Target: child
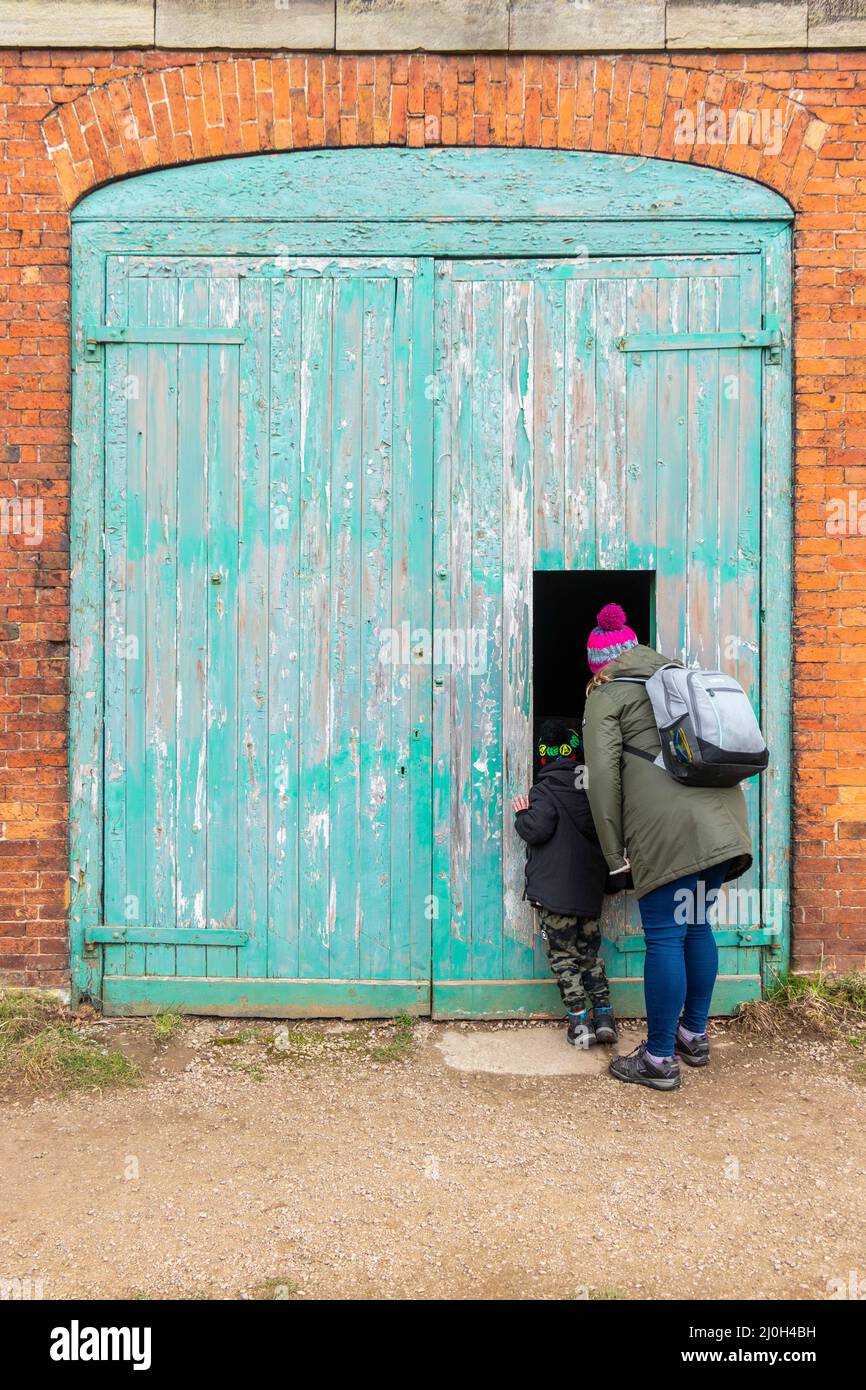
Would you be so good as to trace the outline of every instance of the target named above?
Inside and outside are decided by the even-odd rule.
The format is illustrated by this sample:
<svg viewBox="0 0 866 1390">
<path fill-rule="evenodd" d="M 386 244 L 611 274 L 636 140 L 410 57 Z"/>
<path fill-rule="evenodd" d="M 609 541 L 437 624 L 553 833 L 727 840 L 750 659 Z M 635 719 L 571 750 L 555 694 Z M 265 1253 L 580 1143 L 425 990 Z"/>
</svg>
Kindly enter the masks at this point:
<svg viewBox="0 0 866 1390">
<path fill-rule="evenodd" d="M 598 843 L 586 793 L 578 782 L 579 735 L 559 720 L 545 720 L 539 732 L 540 769 L 529 795 L 514 798 L 515 828 L 527 845 L 526 896 L 539 911 L 541 927 L 551 967 L 568 1014 L 567 1042 L 577 1046 L 616 1042 L 617 1033 L 604 966 L 599 956 L 600 932 L 598 920 L 603 902 L 608 867 Z"/>
</svg>

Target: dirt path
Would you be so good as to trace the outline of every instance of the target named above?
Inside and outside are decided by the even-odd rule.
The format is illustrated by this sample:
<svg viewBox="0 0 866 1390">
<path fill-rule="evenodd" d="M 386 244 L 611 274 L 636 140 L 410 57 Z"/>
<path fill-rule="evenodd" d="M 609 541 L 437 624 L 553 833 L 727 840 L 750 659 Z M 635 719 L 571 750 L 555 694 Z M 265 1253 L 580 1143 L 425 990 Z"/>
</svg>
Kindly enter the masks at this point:
<svg viewBox="0 0 866 1390">
<path fill-rule="evenodd" d="M 315 1045 L 269 1061 L 256 1040 L 215 1048 L 215 1035 L 237 1034 L 239 1027 L 200 1020 L 157 1049 L 148 1021 L 99 1024 L 99 1034 L 137 1052 L 145 1067 L 145 1083 L 134 1090 L 4 1103 L 0 1151 L 0 1278 L 42 1278 L 46 1297 L 569 1297 L 826 1298 L 828 1279 L 866 1276 L 866 1088 L 845 1051 L 820 1043 L 751 1043 L 723 1034 L 712 1069 L 686 1074 L 681 1092 L 665 1097 L 614 1083 L 603 1075 L 507 1075 L 455 1070 L 443 1060 L 440 1025 L 420 1025 L 408 1059 L 376 1061 L 338 1024 Z"/>
</svg>

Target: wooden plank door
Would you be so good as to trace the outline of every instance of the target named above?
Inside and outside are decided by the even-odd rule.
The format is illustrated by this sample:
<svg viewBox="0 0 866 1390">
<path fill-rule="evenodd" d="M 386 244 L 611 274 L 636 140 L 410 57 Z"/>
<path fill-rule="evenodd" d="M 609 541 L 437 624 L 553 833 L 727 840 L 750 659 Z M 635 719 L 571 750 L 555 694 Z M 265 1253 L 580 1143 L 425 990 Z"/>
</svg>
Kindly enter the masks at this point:
<svg viewBox="0 0 866 1390">
<path fill-rule="evenodd" d="M 652 574 L 659 649 L 690 663 L 722 666 L 738 676 L 759 708 L 760 437 L 761 351 L 734 347 L 628 353 L 621 349 L 625 335 L 713 334 L 761 328 L 760 259 L 751 255 L 717 257 L 443 262 L 436 268 L 435 595 L 437 626 L 460 637 L 476 658 L 436 668 L 434 680 L 434 1011 L 441 1016 L 558 1011 L 558 1002 L 530 912 L 522 898 L 524 848 L 512 829 L 511 800 L 531 779 L 532 570 L 611 570 L 611 599 L 616 599 L 615 571 L 638 569 Z M 605 955 L 620 1009 L 641 1013 L 642 940 L 635 901 L 612 899 L 604 915 Z M 715 1006 L 760 993 L 760 915 L 720 935 L 722 980 Z M 759 785 L 746 785 L 757 866 L 760 862 Z M 758 887 L 757 868 L 739 887 Z"/>
<path fill-rule="evenodd" d="M 533 279 L 514 270 L 505 275 L 477 262 L 442 262 L 435 275 L 436 389 L 434 488 L 434 613 L 437 633 L 449 634 L 452 660 L 434 664 L 434 1011 L 438 1016 L 512 1014 L 533 1006 L 535 981 L 546 982 L 548 973 L 530 909 L 523 901 L 523 853 L 510 831 L 509 798 L 527 786 L 531 773 L 532 462 L 533 320 L 535 304 Z"/>
<path fill-rule="evenodd" d="M 429 1007 L 430 765 L 431 668 L 423 637 L 413 645 L 412 634 L 430 629 L 431 402 L 424 386 L 429 377 L 430 272 L 423 260 L 107 258 L 107 323 L 125 328 L 125 340 L 106 347 L 106 438 L 105 925 L 105 1004 L 117 1012 L 168 1004 L 225 1012 L 384 1013 Z"/>
</svg>

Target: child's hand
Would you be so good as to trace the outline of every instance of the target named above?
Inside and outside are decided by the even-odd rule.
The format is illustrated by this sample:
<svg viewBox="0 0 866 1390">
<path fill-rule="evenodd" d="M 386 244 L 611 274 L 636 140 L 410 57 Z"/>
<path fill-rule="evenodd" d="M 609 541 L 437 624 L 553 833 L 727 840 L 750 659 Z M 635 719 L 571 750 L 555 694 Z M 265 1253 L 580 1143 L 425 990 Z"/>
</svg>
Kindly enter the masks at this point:
<svg viewBox="0 0 866 1390">
<path fill-rule="evenodd" d="M 515 814 L 526 810 L 529 808 L 529 799 L 527 795 L 518 795 L 513 800 L 513 807 Z"/>
</svg>

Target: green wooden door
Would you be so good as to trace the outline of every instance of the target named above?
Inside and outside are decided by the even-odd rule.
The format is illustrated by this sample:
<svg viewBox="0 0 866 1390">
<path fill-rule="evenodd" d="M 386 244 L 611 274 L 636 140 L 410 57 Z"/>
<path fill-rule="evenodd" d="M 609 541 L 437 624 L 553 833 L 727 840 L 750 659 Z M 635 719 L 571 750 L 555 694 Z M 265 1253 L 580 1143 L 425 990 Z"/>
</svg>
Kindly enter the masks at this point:
<svg viewBox="0 0 866 1390">
<path fill-rule="evenodd" d="M 531 782 L 532 570 L 646 570 L 653 574 L 658 646 L 673 657 L 734 671 L 759 708 L 759 588 L 761 537 L 761 349 L 744 345 L 762 328 L 760 256 L 440 262 L 435 277 L 436 361 L 434 599 L 437 628 L 462 639 L 464 659 L 434 668 L 434 1012 L 440 1016 L 503 1015 L 560 1008 L 529 908 L 522 900 L 524 850 L 512 827 L 511 798 Z M 721 932 L 721 972 L 716 1009 L 760 993 L 761 902 L 752 890 L 735 925 Z M 640 1014 L 643 948 L 636 903 L 621 897 L 611 901 L 605 915 L 605 955 L 619 1009 Z M 757 867 L 760 863 L 760 786 L 746 785 Z M 757 868 L 739 888 L 758 889 Z"/>
<path fill-rule="evenodd" d="M 105 709 L 104 926 L 94 937 L 103 950 L 105 1009 L 123 1013 L 170 1004 L 222 1012 L 375 1013 L 428 1009 L 430 969 L 430 662 L 413 658 L 404 633 L 430 627 L 431 473 L 428 380 L 429 262 L 408 260 L 107 257 L 106 268 Z"/>
<path fill-rule="evenodd" d="M 784 970 L 788 959 L 790 587 L 790 206 L 756 182 L 680 163 L 561 151 L 367 149 L 301 152 L 208 162 L 112 182 L 73 209 L 70 771 L 70 935 L 74 992 L 118 1013 L 176 1005 L 198 1012 L 372 1014 L 431 1007 L 443 1015 L 559 1010 L 522 893 L 523 854 L 506 806 L 531 775 L 533 571 L 639 569 L 653 578 L 658 645 L 684 659 L 734 668 L 760 706 L 773 764 L 748 794 L 762 887 L 779 899 L 777 950 L 765 949 L 759 912 L 723 926 L 719 1009 L 758 992 L 759 957 Z M 619 1007 L 640 1013 L 642 944 L 633 907 L 617 901 L 604 926 Z M 781 340 L 765 367 L 760 346 L 774 328 Z"/>
<path fill-rule="evenodd" d="M 510 798 L 532 780 L 532 573 L 537 570 L 611 570 L 640 570 L 652 574 L 659 648 L 688 661 L 732 669 L 760 705 L 761 349 L 761 257 L 755 253 L 697 257 L 501 260 L 106 256 L 105 423 L 104 914 L 89 943 L 102 952 L 104 1007 L 118 1013 L 172 1005 L 222 1012 L 385 1014 L 404 1008 L 448 1017 L 558 1012 L 558 999 L 523 891 L 524 848 L 513 832 Z M 742 884 L 756 910 L 723 926 L 718 1010 L 760 992 L 762 929 L 758 869 Z M 605 912 L 605 955 L 620 1010 L 641 1012 L 642 940 L 635 903 L 620 897 Z M 758 865 L 760 861 L 760 787 L 746 786 Z"/>
</svg>

